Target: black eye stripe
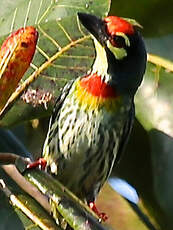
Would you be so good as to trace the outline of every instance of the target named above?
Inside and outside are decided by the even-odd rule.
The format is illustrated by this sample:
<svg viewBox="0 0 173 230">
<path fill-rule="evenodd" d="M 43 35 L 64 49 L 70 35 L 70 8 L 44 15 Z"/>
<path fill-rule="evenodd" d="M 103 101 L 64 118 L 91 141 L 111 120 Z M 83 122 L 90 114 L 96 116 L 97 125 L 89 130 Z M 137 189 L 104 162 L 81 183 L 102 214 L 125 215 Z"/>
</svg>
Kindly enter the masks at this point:
<svg viewBox="0 0 173 230">
<path fill-rule="evenodd" d="M 113 36 L 111 40 L 113 40 L 113 45 L 117 47 L 121 48 L 126 46 L 125 39 L 121 36 L 115 35 L 117 36 Z"/>
</svg>

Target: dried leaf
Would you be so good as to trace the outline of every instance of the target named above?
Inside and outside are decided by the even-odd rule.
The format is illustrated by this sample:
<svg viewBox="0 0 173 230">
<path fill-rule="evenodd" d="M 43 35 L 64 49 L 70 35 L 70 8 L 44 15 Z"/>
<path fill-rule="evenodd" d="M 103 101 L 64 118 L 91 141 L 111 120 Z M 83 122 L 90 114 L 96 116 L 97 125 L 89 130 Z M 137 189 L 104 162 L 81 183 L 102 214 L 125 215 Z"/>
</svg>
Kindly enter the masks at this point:
<svg viewBox="0 0 173 230">
<path fill-rule="evenodd" d="M 28 68 L 35 52 L 36 45 L 38 36 L 38 34 L 35 28 L 31 26 L 29 26 L 25 28 L 21 28 L 15 32 L 14 32 L 6 39 L 2 45 L 0 52 L 0 111 L 2 110 L 11 94 L 12 94 L 17 87 L 20 80 Z"/>
</svg>

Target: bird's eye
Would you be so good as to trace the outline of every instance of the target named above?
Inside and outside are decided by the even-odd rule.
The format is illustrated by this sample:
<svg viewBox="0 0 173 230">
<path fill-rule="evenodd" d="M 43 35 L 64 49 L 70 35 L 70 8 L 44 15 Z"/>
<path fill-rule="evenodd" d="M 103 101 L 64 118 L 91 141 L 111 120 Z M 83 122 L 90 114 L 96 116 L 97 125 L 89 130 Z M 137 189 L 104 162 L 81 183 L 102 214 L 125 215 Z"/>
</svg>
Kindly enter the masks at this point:
<svg viewBox="0 0 173 230">
<path fill-rule="evenodd" d="M 121 48 L 126 47 L 126 43 L 124 38 L 121 36 L 116 35 L 116 36 L 111 37 L 110 41 L 113 46 L 119 48 Z"/>
</svg>

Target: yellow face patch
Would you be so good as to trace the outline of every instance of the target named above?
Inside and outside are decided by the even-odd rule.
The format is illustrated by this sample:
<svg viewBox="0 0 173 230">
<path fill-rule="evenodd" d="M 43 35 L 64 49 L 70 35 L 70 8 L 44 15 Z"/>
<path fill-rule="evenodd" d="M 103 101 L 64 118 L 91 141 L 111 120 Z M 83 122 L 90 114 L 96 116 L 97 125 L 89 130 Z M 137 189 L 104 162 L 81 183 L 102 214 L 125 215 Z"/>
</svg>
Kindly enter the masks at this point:
<svg viewBox="0 0 173 230">
<path fill-rule="evenodd" d="M 125 49 L 123 48 L 119 48 L 112 46 L 113 45 L 109 42 L 111 41 L 107 41 L 107 45 L 111 52 L 113 53 L 117 60 L 120 60 L 127 56 L 127 53 Z"/>
</svg>

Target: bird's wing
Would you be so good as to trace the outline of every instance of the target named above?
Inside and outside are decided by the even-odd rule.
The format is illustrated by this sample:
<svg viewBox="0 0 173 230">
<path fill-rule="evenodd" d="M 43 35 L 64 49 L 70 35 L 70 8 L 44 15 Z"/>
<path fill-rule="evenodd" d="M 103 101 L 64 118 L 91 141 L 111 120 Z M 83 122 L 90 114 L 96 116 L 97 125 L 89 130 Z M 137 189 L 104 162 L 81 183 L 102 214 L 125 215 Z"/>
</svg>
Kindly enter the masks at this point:
<svg viewBox="0 0 173 230">
<path fill-rule="evenodd" d="M 68 82 L 63 89 L 61 94 L 58 98 L 55 104 L 52 114 L 51 119 L 50 117 L 49 127 L 46 140 L 45 141 L 43 149 L 43 157 L 49 162 L 50 157 L 52 158 L 54 155 L 55 154 L 57 158 L 60 153 L 59 153 L 58 134 L 58 129 L 59 129 L 58 125 L 59 113 L 63 103 L 69 92 L 74 81 L 73 79 L 72 81 Z"/>
<path fill-rule="evenodd" d="M 74 80 L 72 80 L 68 82 L 64 87 L 61 94 L 60 95 L 57 99 L 55 104 L 53 110 L 51 118 L 50 123 L 54 123 L 57 118 L 57 116 L 62 105 L 64 101 L 70 90 L 72 85 L 74 82 Z"/>
<path fill-rule="evenodd" d="M 134 103 L 132 103 L 132 106 L 130 111 L 129 112 L 129 117 L 126 123 L 125 124 L 123 131 L 123 132 L 120 143 L 117 155 L 115 161 L 115 166 L 120 161 L 122 154 L 123 153 L 126 146 L 128 142 L 131 131 L 133 126 L 135 115 L 135 110 Z"/>
</svg>

